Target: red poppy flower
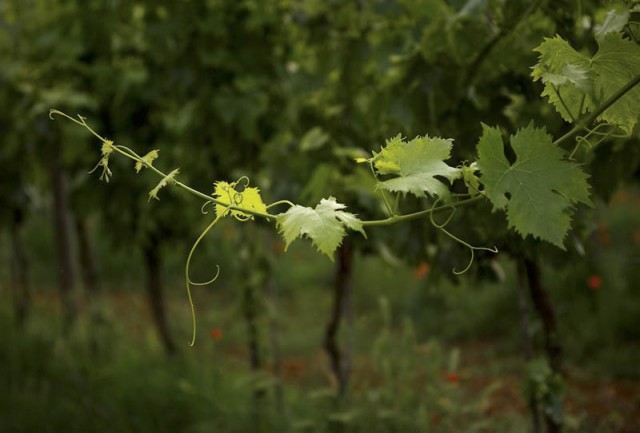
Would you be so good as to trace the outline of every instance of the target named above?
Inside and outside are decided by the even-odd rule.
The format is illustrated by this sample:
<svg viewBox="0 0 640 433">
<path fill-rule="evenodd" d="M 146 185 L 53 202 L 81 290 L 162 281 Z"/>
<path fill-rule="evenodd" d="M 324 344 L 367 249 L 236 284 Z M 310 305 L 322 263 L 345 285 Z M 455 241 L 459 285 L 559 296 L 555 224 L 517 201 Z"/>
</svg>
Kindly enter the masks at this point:
<svg viewBox="0 0 640 433">
<path fill-rule="evenodd" d="M 220 340 L 222 337 L 222 330 L 219 328 L 213 328 L 211 331 L 211 337 L 216 341 Z"/>
<path fill-rule="evenodd" d="M 454 384 L 459 382 L 459 376 L 457 373 L 453 372 L 454 373 L 449 373 L 446 378 L 446 380 L 450 383 L 454 383 Z"/>
<path fill-rule="evenodd" d="M 423 261 L 419 263 L 414 272 L 414 279 L 417 281 L 424 279 L 429 272 L 431 268 L 430 264 L 424 261 Z"/>
<path fill-rule="evenodd" d="M 591 275 L 587 280 L 587 285 L 590 289 L 595 290 L 601 287 L 603 281 L 601 276 L 596 274 L 595 275 Z"/>
</svg>

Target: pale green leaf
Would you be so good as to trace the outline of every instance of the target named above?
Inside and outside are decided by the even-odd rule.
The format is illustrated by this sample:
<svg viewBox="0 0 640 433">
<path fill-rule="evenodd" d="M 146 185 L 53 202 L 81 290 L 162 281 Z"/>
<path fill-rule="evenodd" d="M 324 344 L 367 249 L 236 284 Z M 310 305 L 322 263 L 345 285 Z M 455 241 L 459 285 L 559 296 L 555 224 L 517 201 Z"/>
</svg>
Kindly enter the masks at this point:
<svg viewBox="0 0 640 433">
<path fill-rule="evenodd" d="M 549 102 L 554 105 L 565 121 L 573 121 L 585 111 L 585 101 L 593 99 L 593 87 L 594 81 L 589 56 L 575 51 L 560 35 L 554 38 L 546 40 L 534 50 L 540 52 L 539 62 L 534 68 L 532 74 L 534 81 L 541 80 L 545 85 L 542 95 L 549 97 Z"/>
<path fill-rule="evenodd" d="M 112 173 L 109 167 L 109 158 L 111 154 L 115 149 L 113 141 L 109 140 L 105 140 L 101 147 L 101 158 L 97 165 L 88 173 L 93 173 L 98 167 L 102 167 L 102 172 L 99 180 L 103 180 L 108 183 Z"/>
<path fill-rule="evenodd" d="M 329 199 L 322 199 L 316 209 L 321 212 L 333 213 L 337 219 L 343 223 L 349 229 L 360 232 L 363 236 L 367 237 L 363 228 L 362 221 L 358 219 L 356 215 L 345 211 L 342 209 L 346 209 L 346 205 L 337 202 L 334 197 L 329 197 Z"/>
<path fill-rule="evenodd" d="M 568 43 L 558 36 L 552 39 L 547 39 L 535 50 L 540 53 L 539 62 L 534 68 L 532 74 L 534 80 L 541 80 L 545 85 L 542 96 L 548 96 L 550 101 L 566 121 L 573 121 L 585 113 L 595 111 L 600 105 L 640 73 L 640 45 L 624 38 L 620 32 L 607 32 L 599 42 L 598 52 L 592 57 L 574 50 Z M 597 119 L 616 125 L 629 134 L 640 115 L 640 87 L 636 86 L 601 114 Z"/>
<path fill-rule="evenodd" d="M 136 174 L 137 173 L 139 173 L 142 168 L 146 166 L 152 166 L 153 161 L 158 158 L 158 150 L 152 150 L 144 156 L 142 157 L 142 161 L 137 161 L 135 165 Z"/>
<path fill-rule="evenodd" d="M 346 233 L 347 228 L 357 231 L 365 235 L 362 223 L 355 215 L 344 211 L 346 206 L 337 202 L 333 196 L 328 199 L 322 199 L 315 208 L 305 207 L 298 205 L 291 207 L 285 213 L 278 215 L 277 220 L 278 229 L 285 241 L 285 251 L 296 238 L 305 236 L 311 239 L 312 243 L 321 253 L 326 254 L 332 261 L 334 252 L 341 243 Z"/>
<path fill-rule="evenodd" d="M 399 135 L 388 141 L 386 146 L 379 153 L 375 153 L 371 160 L 377 172 L 382 175 L 392 175 L 397 176 L 380 182 L 377 187 L 394 192 L 411 193 L 419 197 L 423 197 L 427 193 L 434 196 L 448 196 L 449 187 L 438 177 L 444 178 L 451 182 L 462 174 L 459 169 L 447 165 L 444 161 L 449 158 L 453 140 L 448 139 L 425 137 L 419 136 L 408 142 L 404 142 Z"/>
<path fill-rule="evenodd" d="M 467 165 L 462 166 L 462 178 L 468 190 L 468 192 L 471 196 L 475 196 L 479 194 L 480 190 L 480 181 L 478 175 L 477 176 L 478 168 L 477 163 L 474 162 L 467 166 Z"/>
<path fill-rule="evenodd" d="M 618 33 L 624 28 L 628 21 L 630 15 L 629 10 L 625 9 L 621 10 L 612 10 L 607 13 L 604 21 L 602 25 L 596 26 L 595 38 L 598 42 L 602 42 L 605 36 L 610 33 Z"/>
<path fill-rule="evenodd" d="M 591 83 L 591 78 L 587 69 L 578 65 L 573 64 L 569 64 L 564 66 L 560 74 L 555 74 L 547 73 L 542 79 L 544 83 L 550 83 L 556 86 L 561 86 L 569 84 L 573 84 L 579 89 L 586 93 L 591 91 L 592 81 Z"/>
<path fill-rule="evenodd" d="M 478 166 L 481 172 L 481 181 L 485 188 L 485 193 L 494 206 L 494 210 L 506 209 L 509 225 L 524 237 L 528 235 L 550 242 L 564 249 L 563 242 L 570 226 L 573 207 L 578 201 L 590 205 L 587 176 L 577 164 L 563 160 L 563 150 L 552 143 L 552 138 L 545 131 L 531 125 L 518 131 L 510 140 L 517 159 L 512 165 L 506 158 L 503 139 L 498 129 L 483 125 L 483 134 L 478 145 Z"/>
<path fill-rule="evenodd" d="M 373 152 L 374 156 L 372 160 L 378 173 L 383 175 L 390 174 L 399 174 L 400 167 L 399 167 L 396 154 L 401 150 L 404 145 L 405 144 L 400 133 L 396 136 L 386 140 L 386 147 L 383 148 L 380 153 Z"/>
<path fill-rule="evenodd" d="M 178 173 L 179 175 L 179 169 L 175 169 L 164 177 L 149 193 L 149 201 L 152 198 L 159 200 L 157 195 L 160 190 L 164 187 L 175 182 L 175 178 Z"/>
<path fill-rule="evenodd" d="M 615 93 L 640 73 L 640 46 L 634 42 L 622 38 L 621 33 L 611 33 L 606 35 L 597 54 L 593 57 L 593 67 L 598 75 L 596 86 L 597 103 L 590 107 L 589 112 Z M 630 134 L 640 114 L 640 86 L 635 86 L 601 115 L 597 118 L 619 126 Z"/>
</svg>

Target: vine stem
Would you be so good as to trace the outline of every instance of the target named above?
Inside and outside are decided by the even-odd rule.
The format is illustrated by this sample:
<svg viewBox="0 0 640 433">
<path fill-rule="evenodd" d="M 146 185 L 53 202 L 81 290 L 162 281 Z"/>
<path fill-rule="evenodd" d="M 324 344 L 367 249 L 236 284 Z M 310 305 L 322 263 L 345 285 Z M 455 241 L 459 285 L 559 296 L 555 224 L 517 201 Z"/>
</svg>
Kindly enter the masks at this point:
<svg viewBox="0 0 640 433">
<path fill-rule="evenodd" d="M 454 216 L 456 209 L 450 207 L 452 211 L 448 218 L 442 223 L 437 223 L 434 218 L 434 214 L 432 211 L 429 216 L 431 224 L 437 229 L 453 240 L 461 244 L 469 249 L 471 254 L 470 259 L 466 267 L 461 271 L 452 270 L 455 275 L 460 275 L 465 273 L 472 265 L 475 258 L 475 250 L 480 250 L 489 251 L 494 253 L 498 253 L 498 249 L 494 246 L 493 248 L 479 247 L 474 246 L 464 241 L 450 232 L 445 228 Z M 435 208 L 440 199 L 437 199 L 434 203 L 433 207 Z"/>
<path fill-rule="evenodd" d="M 103 143 L 111 143 L 114 150 L 120 154 L 130 159 L 140 163 L 154 172 L 162 178 L 167 178 L 168 175 L 143 159 L 143 158 L 130 148 L 122 145 L 117 145 L 103 137 L 94 130 L 85 122 L 85 118 L 79 115 L 77 119 L 70 116 L 56 109 L 50 109 L 49 116 L 52 120 L 54 115 L 60 115 L 73 122 L 85 128 Z M 385 201 L 392 216 L 387 219 L 362 221 L 362 226 L 385 226 L 419 218 L 448 209 L 465 206 L 482 200 L 485 196 L 479 195 L 469 199 L 409 214 L 403 215 L 394 215 L 383 194 Z M 171 183 L 199 198 L 224 206 L 228 210 L 233 210 L 267 219 L 274 222 L 277 218 L 277 215 L 257 211 L 226 203 L 192 188 L 176 179 L 172 179 Z M 267 208 L 280 204 L 286 204 L 292 206 L 294 204 L 287 200 L 283 200 L 268 205 Z"/>
<path fill-rule="evenodd" d="M 238 211 L 271 220 L 271 219 L 275 220 L 276 216 L 271 214 L 244 208 L 226 203 L 211 196 L 194 189 L 180 181 L 172 179 L 172 182 L 177 186 L 198 197 L 211 202 L 222 205 L 229 209 Z M 137 154 L 132 150 L 124 146 L 119 145 L 117 146 L 114 145 L 115 150 L 121 154 L 135 161 L 140 162 L 153 171 L 165 179 L 168 175 L 166 174 L 152 165 L 147 163 Z M 132 153 L 128 154 L 124 149 Z"/>
<path fill-rule="evenodd" d="M 192 246 L 188 256 L 185 268 L 185 284 L 192 317 L 192 338 L 189 344 L 192 348 L 195 344 L 196 334 L 196 321 L 195 308 L 190 288 L 190 285 L 206 285 L 216 280 L 220 272 L 219 266 L 217 266 L 217 271 L 213 279 L 205 283 L 195 283 L 191 281 L 189 274 L 191 260 L 195 250 L 200 242 L 217 222 L 229 212 L 226 210 L 217 216 L 206 228 L 200 235 Z"/>
<path fill-rule="evenodd" d="M 60 115 L 87 129 L 96 137 L 104 143 L 109 142 L 113 144 L 113 149 L 120 154 L 130 159 L 140 163 L 144 166 L 150 169 L 163 178 L 167 178 L 168 175 L 147 162 L 133 150 L 125 146 L 117 145 L 103 137 L 93 130 L 85 121 L 83 117 L 78 116 L 80 120 L 74 118 L 56 109 L 51 109 L 49 115 L 52 120 L 54 115 Z M 213 197 L 196 190 L 185 184 L 173 178 L 171 182 L 180 188 L 194 195 L 207 201 L 213 202 L 224 206 L 230 210 L 234 210 L 271 220 L 276 220 L 276 215 L 265 213 L 228 204 Z"/>
<path fill-rule="evenodd" d="M 577 121 L 572 129 L 558 139 L 554 141 L 553 145 L 559 145 L 576 135 L 583 130 L 588 129 L 589 125 L 594 121 L 605 111 L 640 82 L 640 74 L 632 79 L 615 93 L 611 96 L 594 111 L 588 115 L 581 118 Z"/>
<path fill-rule="evenodd" d="M 439 206 L 409 214 L 392 216 L 386 219 L 378 220 L 362 221 L 362 226 L 386 226 L 423 217 L 446 210 L 450 210 L 453 208 L 457 208 L 470 205 L 478 202 L 486 198 L 482 195 L 478 195 L 474 197 L 449 204 Z"/>
<path fill-rule="evenodd" d="M 593 112 L 577 121 L 572 129 L 554 141 L 554 145 L 559 145 L 576 135 L 582 130 L 586 130 L 593 121 L 640 82 L 640 73 L 611 96 Z M 387 219 L 362 221 L 362 226 L 383 226 L 395 224 L 401 222 L 420 218 L 443 210 L 465 206 L 475 203 L 485 198 L 482 194 L 474 197 L 454 203 L 428 209 L 405 215 L 393 215 Z M 178 180 L 172 179 L 173 184 L 199 198 L 225 206 L 228 210 L 234 210 L 260 217 L 273 221 L 277 220 L 277 215 L 260 212 L 254 210 L 228 204 L 194 189 Z M 167 179 L 168 175 L 147 162 L 135 152 L 125 146 L 113 145 L 114 150 L 123 155 L 147 167 L 163 178 Z M 60 115 L 75 123 L 84 127 L 105 144 L 110 141 L 98 134 L 86 123 L 84 118 L 80 116 L 76 119 L 56 109 L 51 109 L 49 115 L 53 120 L 53 115 Z M 391 212 L 391 210 L 384 195 L 385 203 Z"/>
</svg>

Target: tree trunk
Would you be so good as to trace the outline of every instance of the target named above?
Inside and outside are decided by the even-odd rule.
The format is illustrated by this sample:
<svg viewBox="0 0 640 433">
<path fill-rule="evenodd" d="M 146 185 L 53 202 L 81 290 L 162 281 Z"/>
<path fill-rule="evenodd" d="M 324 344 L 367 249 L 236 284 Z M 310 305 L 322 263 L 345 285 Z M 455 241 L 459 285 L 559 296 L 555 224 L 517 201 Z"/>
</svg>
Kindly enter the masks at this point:
<svg viewBox="0 0 640 433">
<path fill-rule="evenodd" d="M 58 142 L 53 139 L 52 143 L 56 148 L 50 159 L 50 173 L 53 196 L 53 218 L 56 247 L 56 253 L 58 260 L 58 283 L 63 319 L 63 330 L 65 334 L 69 332 L 76 319 L 77 311 L 76 301 L 74 297 L 74 275 L 72 255 L 71 224 L 71 217 L 69 209 L 68 188 L 67 177 L 63 170 L 60 159 L 61 155 L 61 150 Z"/>
<path fill-rule="evenodd" d="M 260 347 L 261 336 L 259 323 L 260 309 L 260 290 L 265 288 L 268 283 L 268 276 L 265 270 L 265 262 L 261 243 L 262 239 L 258 236 L 259 228 L 255 227 L 247 227 L 242 234 L 243 245 L 240 250 L 238 264 L 243 267 L 252 270 L 251 274 L 241 279 L 240 285 L 242 289 L 242 313 L 246 329 L 249 366 L 252 373 L 257 378 L 264 365 L 263 354 Z M 266 409 L 264 402 L 266 395 L 266 388 L 262 386 L 255 386 L 252 393 L 251 412 L 253 431 L 257 433 L 265 431 L 266 427 L 265 421 Z"/>
<path fill-rule="evenodd" d="M 271 231 L 263 228 L 259 228 L 260 238 L 262 242 L 259 249 L 261 268 L 264 272 L 264 276 L 262 284 L 268 297 L 269 308 L 267 308 L 268 314 L 268 325 L 269 341 L 271 356 L 271 361 L 273 365 L 273 373 L 275 380 L 273 387 L 273 391 L 278 419 L 284 422 L 287 417 L 284 394 L 283 383 L 283 366 L 281 348 L 281 332 L 279 324 L 279 317 L 278 304 L 279 296 L 278 283 L 273 273 L 274 259 L 266 253 L 264 247 L 267 245 L 272 245 L 273 240 Z"/>
<path fill-rule="evenodd" d="M 239 266 L 253 270 L 250 276 L 241 278 L 242 296 L 242 313 L 246 328 L 247 336 L 247 347 L 249 355 L 249 366 L 254 373 L 263 368 L 263 358 L 260 349 L 260 332 L 258 320 L 260 314 L 259 291 L 267 286 L 269 281 L 269 268 L 263 253 L 259 227 L 247 227 L 242 234 L 242 246 L 239 253 Z"/>
<path fill-rule="evenodd" d="M 99 283 L 97 266 L 94 253 L 91 247 L 91 242 L 86 219 L 80 218 L 76 218 L 75 225 L 79 251 L 80 273 L 81 277 L 86 293 L 89 302 L 100 293 L 100 288 Z"/>
<path fill-rule="evenodd" d="M 545 350 L 549 364 L 553 372 L 560 376 L 562 372 L 562 348 L 559 341 L 555 312 L 551 303 L 548 293 L 542 284 L 541 271 L 538 262 L 532 259 L 524 259 L 524 267 L 532 300 L 535 308 L 542 322 L 544 333 Z M 549 414 L 545 412 L 544 417 L 548 433 L 560 433 L 562 430 L 562 423 L 557 421 Z"/>
<path fill-rule="evenodd" d="M 560 374 L 562 370 L 562 348 L 560 344 L 557 327 L 556 316 L 547 291 L 542 284 L 541 275 L 541 271 L 538 262 L 530 259 L 525 259 L 524 264 L 532 301 L 542 321 L 544 333 L 545 345 L 545 349 L 549 363 L 553 371 Z"/>
<path fill-rule="evenodd" d="M 148 242 L 143 248 L 143 253 L 145 264 L 147 279 L 146 289 L 149 303 L 152 315 L 157 332 L 165 351 L 168 356 L 173 356 L 176 352 L 176 347 L 171 336 L 167 318 L 164 297 L 162 282 L 162 264 L 159 238 L 155 235 L 151 235 Z"/>
<path fill-rule="evenodd" d="M 263 364 L 259 346 L 259 332 L 257 323 L 258 309 L 255 291 L 252 283 L 248 279 L 244 285 L 243 298 L 243 314 L 247 331 L 247 341 L 249 353 L 249 364 L 252 371 L 257 372 L 262 368 Z"/>
<path fill-rule="evenodd" d="M 531 361 L 534 357 L 534 345 L 530 314 L 526 291 L 527 277 L 524 260 L 518 258 L 517 263 L 517 280 L 516 285 L 518 306 L 521 320 L 521 327 L 523 338 L 523 352 L 524 358 L 527 363 Z M 539 407 L 537 397 L 532 393 L 528 393 L 528 403 L 532 419 L 532 433 L 541 433 L 541 423 L 539 413 Z"/>
<path fill-rule="evenodd" d="M 11 244 L 10 259 L 11 270 L 10 277 L 10 284 L 13 301 L 16 323 L 18 328 L 22 328 L 27 319 L 31 302 L 31 298 L 28 277 L 28 262 L 21 236 L 21 231 L 23 220 L 23 213 L 18 209 L 14 209 L 10 227 L 10 246 Z"/>
<path fill-rule="evenodd" d="M 278 290 L 277 283 L 270 272 L 267 282 L 267 291 L 271 307 L 271 311 L 269 323 L 269 332 L 273 366 L 273 373 L 276 379 L 274 386 L 274 395 L 278 417 L 283 420 L 286 416 L 284 401 L 283 378 L 283 369 L 280 342 L 280 328 L 278 322 Z"/>
<path fill-rule="evenodd" d="M 350 373 L 350 361 L 343 351 L 341 350 L 337 339 L 341 322 L 347 307 L 350 303 L 352 280 L 352 271 L 353 257 L 351 247 L 346 239 L 338 251 L 338 261 L 334 283 L 334 301 L 330 319 L 325 329 L 324 347 L 329 357 L 331 368 L 338 385 L 338 397 L 341 398 L 345 395 L 348 385 Z"/>
<path fill-rule="evenodd" d="M 98 272 L 94 252 L 91 246 L 91 241 L 86 219 L 78 217 L 75 221 L 75 227 L 78 244 L 80 268 L 80 274 L 85 292 L 85 297 L 89 314 L 90 328 L 90 343 L 93 353 L 98 351 L 99 335 L 98 331 L 101 324 L 104 323 L 104 318 L 100 312 L 100 291 Z"/>
</svg>

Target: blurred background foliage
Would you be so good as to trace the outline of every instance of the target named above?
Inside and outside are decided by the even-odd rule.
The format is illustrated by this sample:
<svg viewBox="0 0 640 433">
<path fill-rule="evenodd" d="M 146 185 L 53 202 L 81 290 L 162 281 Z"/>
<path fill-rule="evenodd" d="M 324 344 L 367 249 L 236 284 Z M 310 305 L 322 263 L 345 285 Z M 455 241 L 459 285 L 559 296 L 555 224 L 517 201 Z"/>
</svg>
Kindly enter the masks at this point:
<svg viewBox="0 0 640 433">
<path fill-rule="evenodd" d="M 397 134 L 441 136 L 455 139 L 453 161 L 473 160 L 482 121 L 511 133 L 533 121 L 557 137 L 568 129 L 529 77 L 542 38 L 559 34 L 579 50 L 594 53 L 593 32 L 611 9 L 632 11 L 626 34 L 635 38 L 639 13 L 633 1 L 413 0 L 179 0 L 1 0 L 0 5 L 0 241 L 0 321 L 0 430 L 9 432 L 56 431 L 393 432 L 469 432 L 522 431 L 631 432 L 640 429 L 640 302 L 639 147 L 637 131 L 625 139 L 609 139 L 582 157 L 593 186 L 595 209 L 580 209 L 565 252 L 507 233 L 505 217 L 484 204 L 458 212 L 449 229 L 472 244 L 497 245 L 502 254 L 479 256 L 468 274 L 456 278 L 450 270 L 464 267 L 469 253 L 422 220 L 369 231 L 367 241 L 357 236 L 343 244 L 333 264 L 301 243 L 285 253 L 272 227 L 225 222 L 205 240 L 193 263 L 194 279 L 206 281 L 220 264 L 222 275 L 213 286 L 194 288 L 199 333 L 195 348 L 188 348 L 189 309 L 181 278 L 187 249 L 210 220 L 197 200 L 170 188 L 163 189 L 158 203 L 146 194 L 159 180 L 149 173 L 136 174 L 129 162 L 112 157 L 110 183 L 98 183 L 99 171 L 88 174 L 100 157 L 97 141 L 76 126 L 48 119 L 49 108 L 83 115 L 99 133 L 142 154 L 159 148 L 162 169 L 180 168 L 180 180 L 208 193 L 216 181 L 249 176 L 268 202 L 287 198 L 308 207 L 332 194 L 366 220 L 386 216 L 367 167 L 353 163 Z M 432 206 L 427 201 L 407 198 L 401 205 L 405 213 Z"/>
</svg>

